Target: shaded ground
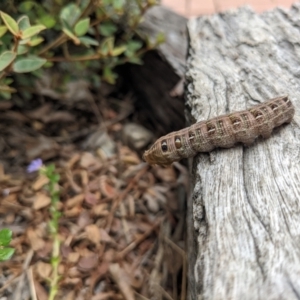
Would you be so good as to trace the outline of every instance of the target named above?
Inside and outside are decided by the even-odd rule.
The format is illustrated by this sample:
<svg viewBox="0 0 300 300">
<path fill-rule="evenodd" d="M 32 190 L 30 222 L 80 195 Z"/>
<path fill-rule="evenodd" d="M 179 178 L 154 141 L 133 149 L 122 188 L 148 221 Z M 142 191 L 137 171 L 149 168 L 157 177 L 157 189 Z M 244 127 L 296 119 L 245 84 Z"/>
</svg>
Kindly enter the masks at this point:
<svg viewBox="0 0 300 300">
<path fill-rule="evenodd" d="M 44 188 L 45 178 L 36 174 L 26 174 L 26 165 L 35 158 L 42 158 L 45 164 L 54 162 L 61 177 L 60 184 L 61 195 L 60 208 L 62 215 L 59 228 L 62 242 L 60 272 L 62 276 L 58 299 L 185 299 L 185 252 L 185 206 L 187 186 L 187 171 L 180 163 L 169 169 L 151 167 L 141 161 L 141 153 L 153 137 L 151 133 L 134 123 L 134 109 L 131 95 L 118 95 L 113 87 L 103 86 L 97 91 L 91 91 L 86 81 L 75 81 L 62 92 L 57 92 L 49 78 L 45 77 L 37 86 L 33 99 L 25 103 L 18 96 L 9 102 L 0 102 L 0 186 L 1 192 L 0 227 L 13 230 L 13 240 L 11 244 L 17 251 L 11 260 L 0 264 L 0 296 L 4 299 L 47 299 L 47 280 L 51 273 L 50 257 L 52 245 L 48 230 L 50 198 Z"/>
</svg>

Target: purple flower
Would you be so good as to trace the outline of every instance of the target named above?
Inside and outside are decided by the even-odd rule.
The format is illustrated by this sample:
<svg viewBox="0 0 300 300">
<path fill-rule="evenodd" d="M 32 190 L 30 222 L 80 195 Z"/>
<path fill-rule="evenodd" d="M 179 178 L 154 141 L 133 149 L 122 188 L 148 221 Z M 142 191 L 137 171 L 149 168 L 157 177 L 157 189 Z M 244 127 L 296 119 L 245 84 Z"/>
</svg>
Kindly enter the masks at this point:
<svg viewBox="0 0 300 300">
<path fill-rule="evenodd" d="M 38 158 L 39 159 L 36 159 L 32 161 L 31 162 L 28 166 L 27 168 L 27 172 L 30 173 L 37 171 L 42 167 L 43 163 L 42 159 Z"/>
</svg>

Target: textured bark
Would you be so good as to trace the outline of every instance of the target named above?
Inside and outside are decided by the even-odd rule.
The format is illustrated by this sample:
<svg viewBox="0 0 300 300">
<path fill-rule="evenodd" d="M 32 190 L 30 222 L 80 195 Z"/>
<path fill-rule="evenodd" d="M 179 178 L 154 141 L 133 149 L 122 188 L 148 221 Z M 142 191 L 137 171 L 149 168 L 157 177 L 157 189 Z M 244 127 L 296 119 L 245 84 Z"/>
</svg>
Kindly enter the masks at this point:
<svg viewBox="0 0 300 300">
<path fill-rule="evenodd" d="M 138 118 L 140 122 L 155 130 L 159 134 L 165 134 L 170 131 L 177 130 L 185 126 L 184 112 L 183 84 L 180 85 L 184 76 L 187 47 L 187 34 L 186 25 L 187 19 L 161 6 L 157 6 L 150 9 L 145 16 L 145 20 L 141 24 L 139 28 L 141 34 L 146 36 L 155 41 L 156 37 L 159 33 L 163 33 L 167 41 L 160 45 L 156 50 L 146 54 L 143 60 L 143 66 L 133 65 L 127 65 L 125 69 L 126 76 L 125 77 L 129 82 L 137 97 L 136 105 Z"/>
<path fill-rule="evenodd" d="M 208 154 L 198 154 L 192 162 L 192 194 L 189 204 L 190 219 L 188 224 L 189 240 L 189 299 L 252 299 L 300 299 L 300 293 L 300 81 L 300 35 L 299 26 L 300 4 L 288 10 L 277 9 L 258 15 L 249 8 L 242 8 L 216 15 L 190 20 L 188 24 L 188 31 L 190 38 L 186 91 L 187 116 L 190 123 L 210 118 L 233 111 L 241 110 L 273 97 L 288 94 L 296 109 L 295 115 L 291 124 L 281 127 L 274 131 L 270 139 L 259 139 L 250 147 L 239 146 L 231 149 L 218 149 Z"/>
</svg>

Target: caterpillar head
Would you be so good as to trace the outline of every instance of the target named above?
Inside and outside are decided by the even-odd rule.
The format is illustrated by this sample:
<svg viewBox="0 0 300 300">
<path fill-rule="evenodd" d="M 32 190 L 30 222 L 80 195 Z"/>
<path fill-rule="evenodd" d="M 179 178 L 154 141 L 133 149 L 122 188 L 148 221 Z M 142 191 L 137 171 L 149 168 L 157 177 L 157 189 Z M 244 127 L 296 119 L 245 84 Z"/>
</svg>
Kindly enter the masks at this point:
<svg viewBox="0 0 300 300">
<path fill-rule="evenodd" d="M 172 162 L 177 161 L 180 159 L 180 158 L 175 150 L 174 140 L 173 135 L 168 135 L 163 137 L 162 137 L 155 142 L 150 148 L 150 149 L 144 152 L 143 158 L 148 164 L 153 165 L 169 166 Z"/>
</svg>

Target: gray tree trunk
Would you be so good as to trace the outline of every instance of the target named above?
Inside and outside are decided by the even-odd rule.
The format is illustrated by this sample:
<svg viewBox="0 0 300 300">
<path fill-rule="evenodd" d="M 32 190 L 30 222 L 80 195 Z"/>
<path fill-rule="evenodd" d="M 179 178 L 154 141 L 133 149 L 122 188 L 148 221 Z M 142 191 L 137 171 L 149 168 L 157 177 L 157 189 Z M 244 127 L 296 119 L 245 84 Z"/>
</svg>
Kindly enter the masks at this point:
<svg viewBox="0 0 300 300">
<path fill-rule="evenodd" d="M 221 114 L 245 109 L 265 100 L 278 96 L 288 94 L 296 109 L 295 117 L 291 124 L 282 126 L 273 132 L 271 138 L 264 140 L 260 138 L 250 147 L 237 146 L 231 149 L 218 149 L 208 154 L 199 154 L 192 162 L 192 194 L 189 204 L 190 220 L 188 230 L 190 234 L 189 247 L 189 299 L 234 299 L 238 300 L 273 299 L 300 299 L 300 28 L 300 7 L 298 3 L 289 10 L 277 9 L 258 15 L 246 7 L 211 16 L 205 16 L 189 21 L 188 30 L 190 39 L 186 91 L 187 115 L 190 123 L 210 118 Z"/>
</svg>

